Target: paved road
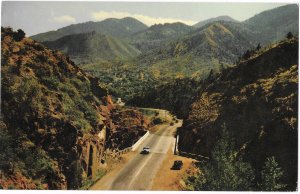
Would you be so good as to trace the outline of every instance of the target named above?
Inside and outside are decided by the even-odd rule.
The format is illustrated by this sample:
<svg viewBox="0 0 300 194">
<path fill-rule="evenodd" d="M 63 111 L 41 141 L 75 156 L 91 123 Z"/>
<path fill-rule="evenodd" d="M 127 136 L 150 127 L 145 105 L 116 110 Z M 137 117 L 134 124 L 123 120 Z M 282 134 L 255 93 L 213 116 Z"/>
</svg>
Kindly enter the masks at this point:
<svg viewBox="0 0 300 194">
<path fill-rule="evenodd" d="M 163 161 L 170 146 L 174 146 L 175 140 L 173 133 L 181 124 L 181 122 L 173 126 L 163 127 L 156 132 L 148 136 L 140 145 L 137 150 L 139 153 L 143 147 L 148 146 L 150 147 L 151 151 L 149 155 L 136 154 L 120 171 L 113 179 L 108 187 L 109 190 L 150 190 L 152 185 L 153 180 L 161 165 Z"/>
</svg>

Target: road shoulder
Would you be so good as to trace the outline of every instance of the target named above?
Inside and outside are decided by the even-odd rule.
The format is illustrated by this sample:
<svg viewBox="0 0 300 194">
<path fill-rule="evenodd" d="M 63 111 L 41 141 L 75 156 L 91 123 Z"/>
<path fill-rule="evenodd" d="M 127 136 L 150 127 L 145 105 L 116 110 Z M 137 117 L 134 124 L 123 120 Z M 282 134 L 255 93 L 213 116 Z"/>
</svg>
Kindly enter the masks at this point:
<svg viewBox="0 0 300 194">
<path fill-rule="evenodd" d="M 160 168 L 153 181 L 152 187 L 151 190 L 170 191 L 177 191 L 182 190 L 180 181 L 187 172 L 194 168 L 192 163 L 197 161 L 196 160 L 176 155 L 173 154 L 173 152 L 172 148 L 170 148 Z M 179 160 L 183 161 L 183 166 L 181 170 L 171 170 L 171 168 L 175 160 Z"/>
</svg>

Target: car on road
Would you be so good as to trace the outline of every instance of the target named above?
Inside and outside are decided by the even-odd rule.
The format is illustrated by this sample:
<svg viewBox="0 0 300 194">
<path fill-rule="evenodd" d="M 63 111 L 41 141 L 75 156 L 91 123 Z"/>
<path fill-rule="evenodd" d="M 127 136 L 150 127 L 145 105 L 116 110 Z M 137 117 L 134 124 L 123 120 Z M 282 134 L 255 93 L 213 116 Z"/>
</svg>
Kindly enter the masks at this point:
<svg viewBox="0 0 300 194">
<path fill-rule="evenodd" d="M 184 163 L 180 160 L 176 160 L 175 162 L 174 160 L 174 163 L 171 169 L 174 170 L 180 170 L 182 168 L 183 164 Z"/>
<path fill-rule="evenodd" d="M 149 154 L 150 152 L 150 148 L 148 147 L 144 147 L 141 152 L 141 154 Z"/>
</svg>

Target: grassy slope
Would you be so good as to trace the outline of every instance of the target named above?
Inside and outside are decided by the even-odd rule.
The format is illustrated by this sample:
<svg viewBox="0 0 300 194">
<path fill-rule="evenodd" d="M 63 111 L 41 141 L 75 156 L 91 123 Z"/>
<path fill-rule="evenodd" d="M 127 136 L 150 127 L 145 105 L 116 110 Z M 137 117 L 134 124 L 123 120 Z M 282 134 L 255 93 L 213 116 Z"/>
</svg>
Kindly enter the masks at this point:
<svg viewBox="0 0 300 194">
<path fill-rule="evenodd" d="M 108 35 L 104 35 L 97 33 L 88 33 L 84 34 L 76 34 L 63 37 L 55 41 L 44 42 L 45 45 L 52 49 L 60 50 L 64 52 L 69 55 L 74 60 L 79 63 L 88 63 L 100 61 L 122 60 L 134 57 L 138 55 L 141 52 L 135 48 L 127 43 L 121 40 Z"/>
</svg>

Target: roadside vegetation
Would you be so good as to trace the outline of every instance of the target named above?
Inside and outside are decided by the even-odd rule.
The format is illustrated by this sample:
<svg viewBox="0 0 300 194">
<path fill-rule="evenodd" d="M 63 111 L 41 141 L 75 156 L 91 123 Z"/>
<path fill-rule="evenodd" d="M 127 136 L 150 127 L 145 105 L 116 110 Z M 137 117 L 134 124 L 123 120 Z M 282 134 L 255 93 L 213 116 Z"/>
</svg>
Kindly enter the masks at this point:
<svg viewBox="0 0 300 194">
<path fill-rule="evenodd" d="M 245 162 L 239 154 L 239 152 L 234 144 L 235 140 L 230 136 L 226 128 L 223 128 L 221 138 L 217 142 L 212 150 L 211 157 L 209 161 L 198 166 L 198 171 L 193 175 L 185 178 L 186 190 L 199 191 L 280 191 L 285 189 L 286 185 L 282 183 L 283 171 L 276 161 L 274 156 L 267 158 L 261 171 L 256 171 L 249 162 Z"/>
</svg>

